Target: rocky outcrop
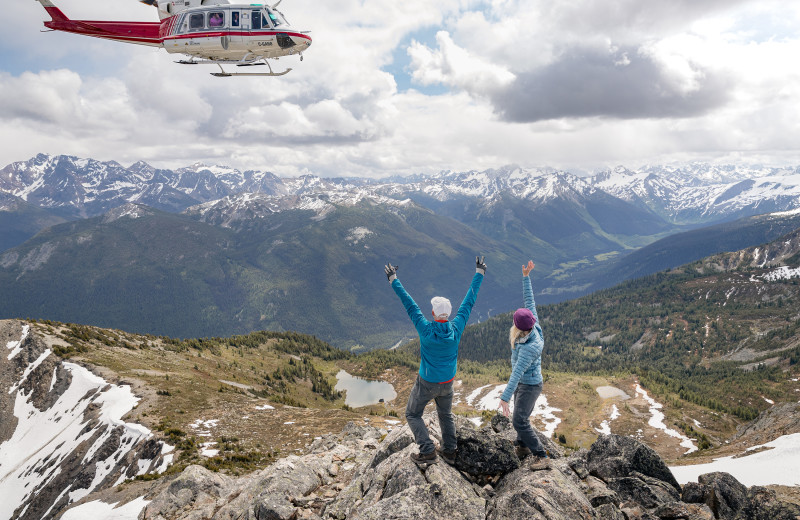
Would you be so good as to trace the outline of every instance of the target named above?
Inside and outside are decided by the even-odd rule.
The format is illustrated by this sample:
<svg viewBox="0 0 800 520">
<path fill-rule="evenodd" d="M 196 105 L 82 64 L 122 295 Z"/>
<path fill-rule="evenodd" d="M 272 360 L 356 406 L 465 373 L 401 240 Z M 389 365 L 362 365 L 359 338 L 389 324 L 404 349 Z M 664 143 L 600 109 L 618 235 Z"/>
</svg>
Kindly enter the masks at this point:
<svg viewBox="0 0 800 520">
<path fill-rule="evenodd" d="M 774 440 L 780 436 L 800 432 L 800 403 L 781 403 L 764 410 L 755 420 L 745 425 L 740 426 L 736 433 L 730 441 L 734 442 L 745 440 L 749 446 L 763 444 Z"/>
<path fill-rule="evenodd" d="M 749 490 L 726 473 L 703 474 L 699 482 L 681 487 L 657 453 L 633 439 L 613 435 L 600 437 L 592 447 L 563 458 L 557 446 L 547 445 L 554 455 L 546 469 L 532 464 L 530 458 L 519 460 L 510 444 L 514 429 L 505 428 L 503 419 L 494 419 L 492 426 L 479 430 L 457 417 L 459 453 L 453 467 L 442 461 L 421 469 L 409 457 L 417 449 L 407 425 L 388 432 L 351 422 L 340 435 L 329 435 L 315 441 L 307 455 L 289 457 L 258 473 L 237 479 L 214 474 L 198 467 L 191 467 L 173 481 L 164 483 L 140 517 L 146 520 L 295 520 L 299 519 L 352 520 L 472 519 L 602 520 L 798 520 L 800 507 L 779 501 L 773 492 L 756 486 Z M 433 413 L 424 417 L 434 440 L 441 441 L 437 420 Z"/>
<path fill-rule="evenodd" d="M 127 387 L 110 384 L 80 365 L 65 362 L 53 353 L 27 322 L 8 320 L 0 323 L 0 455 L 0 518 L 27 520 L 40 520 L 53 518 L 71 503 L 93 492 L 107 489 L 128 478 L 165 467 L 172 456 L 163 454 L 165 443 L 155 440 L 147 428 L 122 421 L 121 416 L 136 405 L 137 399 Z"/>
</svg>

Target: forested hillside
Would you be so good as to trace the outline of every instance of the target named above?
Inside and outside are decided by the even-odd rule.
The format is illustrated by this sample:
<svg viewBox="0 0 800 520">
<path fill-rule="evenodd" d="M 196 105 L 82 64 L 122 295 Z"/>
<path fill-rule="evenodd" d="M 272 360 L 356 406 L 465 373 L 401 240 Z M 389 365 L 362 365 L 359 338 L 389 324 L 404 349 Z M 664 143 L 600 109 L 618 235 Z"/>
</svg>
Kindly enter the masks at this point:
<svg viewBox="0 0 800 520">
<path fill-rule="evenodd" d="M 793 399 L 786 370 L 796 372 L 800 356 L 800 255 L 796 253 L 800 235 L 799 230 L 776 241 L 773 245 L 713 257 L 669 271 L 648 276 L 572 301 L 538 307 L 545 336 L 544 369 L 555 372 L 596 373 L 633 373 L 639 377 L 643 385 L 679 405 L 681 399 L 750 420 L 773 401 Z M 510 347 L 507 337 L 512 315 L 502 314 L 467 329 L 462 339 L 460 354 L 462 359 L 497 365 L 498 371 L 507 370 Z M 536 291 L 535 271 L 532 283 Z"/>
</svg>

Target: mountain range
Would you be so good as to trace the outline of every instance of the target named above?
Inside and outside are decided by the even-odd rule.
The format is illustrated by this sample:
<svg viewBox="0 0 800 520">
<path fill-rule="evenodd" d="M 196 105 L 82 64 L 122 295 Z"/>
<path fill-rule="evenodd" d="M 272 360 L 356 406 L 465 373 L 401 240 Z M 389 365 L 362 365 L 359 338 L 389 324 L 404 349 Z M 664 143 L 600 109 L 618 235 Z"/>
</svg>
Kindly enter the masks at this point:
<svg viewBox="0 0 800 520">
<path fill-rule="evenodd" d="M 800 207 L 800 176 L 797 169 L 715 167 L 700 164 L 685 168 L 649 167 L 633 172 L 620 167 L 586 178 L 551 169 L 505 168 L 380 180 L 313 177 L 281 178 L 273 173 L 196 165 L 175 170 L 157 169 L 141 162 L 126 168 L 117 163 L 42 154 L 0 169 L 0 220 L 11 223 L 0 231 L 4 251 L 0 249 L 0 317 L 32 316 L 183 337 L 245 333 L 255 329 L 304 330 L 345 348 L 387 347 L 410 336 L 405 316 L 382 278 L 381 267 L 387 260 L 401 265 L 400 278 L 421 304 L 438 293 L 460 302 L 471 274 L 471 257 L 485 254 L 491 266 L 473 315 L 477 321 L 508 310 L 519 264 L 532 256 L 537 263 L 543 301 L 558 301 L 723 250 L 758 244 L 787 231 L 795 220 L 748 220 L 709 233 L 730 238 L 714 241 L 704 240 L 701 228 L 716 223 L 728 223 L 772 210 L 790 210 Z M 658 245 L 667 236 L 673 242 Z"/>
</svg>

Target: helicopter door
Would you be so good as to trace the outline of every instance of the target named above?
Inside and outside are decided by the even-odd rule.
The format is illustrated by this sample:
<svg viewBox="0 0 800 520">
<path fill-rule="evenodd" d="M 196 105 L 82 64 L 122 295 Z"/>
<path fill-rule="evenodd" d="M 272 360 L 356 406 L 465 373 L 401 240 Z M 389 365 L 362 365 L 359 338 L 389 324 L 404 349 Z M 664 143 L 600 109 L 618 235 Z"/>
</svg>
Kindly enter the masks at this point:
<svg viewBox="0 0 800 520">
<path fill-rule="evenodd" d="M 232 10 L 229 11 L 230 21 L 230 29 L 229 33 L 230 47 L 230 51 L 241 51 L 244 47 L 244 36 L 249 30 L 249 16 L 247 16 L 247 11 Z"/>
<path fill-rule="evenodd" d="M 252 9 L 250 12 L 250 27 L 249 50 L 256 52 L 261 55 L 268 57 L 273 54 L 277 47 L 275 43 L 275 37 L 272 31 L 272 27 L 266 12 L 261 9 Z"/>
</svg>

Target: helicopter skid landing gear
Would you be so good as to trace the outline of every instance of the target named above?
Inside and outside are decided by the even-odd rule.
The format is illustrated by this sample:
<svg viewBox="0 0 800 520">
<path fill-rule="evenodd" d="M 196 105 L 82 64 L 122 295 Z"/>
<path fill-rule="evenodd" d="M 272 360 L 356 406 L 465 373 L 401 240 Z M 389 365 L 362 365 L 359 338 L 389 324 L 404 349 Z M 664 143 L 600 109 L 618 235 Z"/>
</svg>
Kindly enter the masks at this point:
<svg viewBox="0 0 800 520">
<path fill-rule="evenodd" d="M 274 72 L 267 61 L 255 63 L 254 62 L 244 63 L 235 63 L 239 67 L 254 66 L 263 65 L 267 65 L 270 72 L 256 73 L 244 72 L 240 73 L 236 72 L 227 72 L 223 69 L 221 63 L 216 63 L 220 68 L 221 72 L 217 73 L 211 73 L 212 76 L 219 77 L 244 76 L 282 76 L 293 70 L 290 68 L 281 72 Z"/>
</svg>

